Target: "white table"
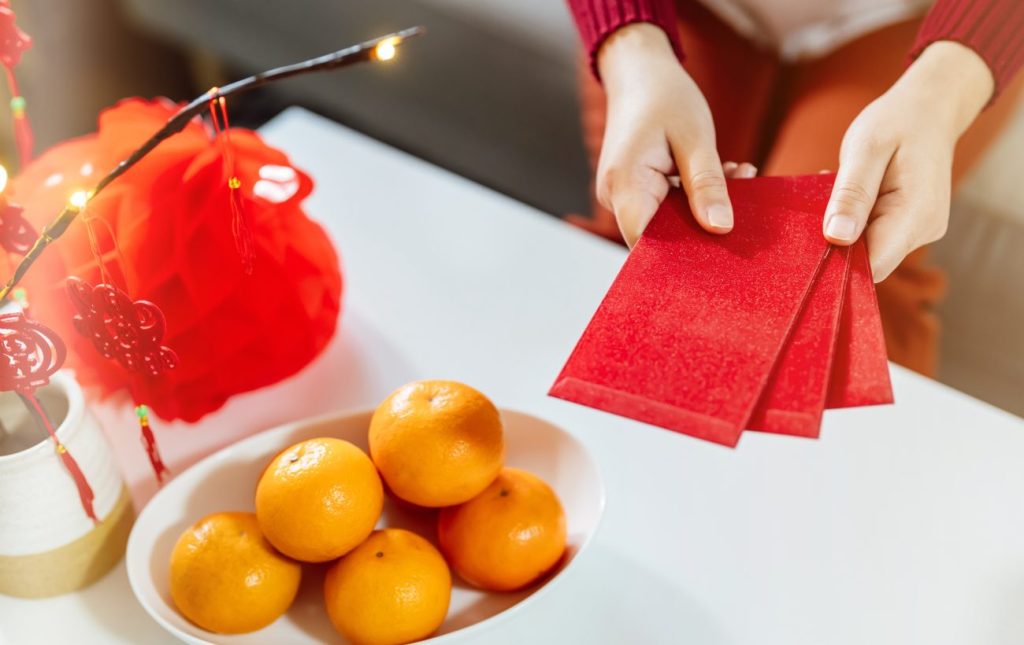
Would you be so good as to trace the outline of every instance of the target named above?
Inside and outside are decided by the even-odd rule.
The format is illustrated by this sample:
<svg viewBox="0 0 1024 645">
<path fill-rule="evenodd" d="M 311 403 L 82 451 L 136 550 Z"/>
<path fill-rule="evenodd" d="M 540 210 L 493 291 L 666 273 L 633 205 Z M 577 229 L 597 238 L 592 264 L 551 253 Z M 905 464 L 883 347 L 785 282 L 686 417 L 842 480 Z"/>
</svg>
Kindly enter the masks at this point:
<svg viewBox="0 0 1024 645">
<path fill-rule="evenodd" d="M 326 226 L 340 250 L 346 278 L 341 331 L 324 356 L 295 378 L 278 386 L 238 398 L 195 428 L 159 426 L 164 452 L 175 471 L 243 435 L 309 414 L 373 405 L 404 381 L 432 377 L 456 378 L 477 386 L 501 404 L 542 415 L 574 432 L 591 448 L 601 467 L 608 491 L 607 511 L 598 537 L 567 583 L 486 639 L 486 643 L 663 643 L 784 645 L 1020 643 L 1024 636 L 1024 421 L 914 374 L 894 367 L 896 406 L 828 413 L 820 442 L 748 433 L 735 451 L 545 397 L 548 388 L 626 255 L 624 251 L 520 204 L 298 108 L 269 123 L 262 132 L 319 181 L 307 209 Z M 46 601 L 24 601 L 0 597 L 0 641 L 12 643 L 171 643 L 133 600 L 122 565 L 89 590 Z M 153 493 L 145 457 L 131 434 L 130 412 L 102 412 L 138 503 Z"/>
</svg>

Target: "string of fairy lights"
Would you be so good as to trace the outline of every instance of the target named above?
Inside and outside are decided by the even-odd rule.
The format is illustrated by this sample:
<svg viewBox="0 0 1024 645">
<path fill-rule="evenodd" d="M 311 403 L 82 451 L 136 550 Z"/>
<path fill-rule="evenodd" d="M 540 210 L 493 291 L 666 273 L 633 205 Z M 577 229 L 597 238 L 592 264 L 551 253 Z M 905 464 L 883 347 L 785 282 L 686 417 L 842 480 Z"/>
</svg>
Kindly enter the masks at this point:
<svg viewBox="0 0 1024 645">
<path fill-rule="evenodd" d="M 12 354 L 6 357 L 9 369 L 4 374 L 4 389 L 12 389 L 25 399 L 30 410 L 37 410 L 42 424 L 55 441 L 56 451 L 75 481 L 86 513 L 93 521 L 98 521 L 92 507 L 93 491 L 73 457 L 62 444 L 34 395 L 34 390 L 59 368 L 65 352 L 64 343 L 51 330 L 29 318 L 27 298 L 19 283 L 43 252 L 62 235 L 101 191 L 143 159 L 162 142 L 182 130 L 208 108 L 212 116 L 216 142 L 222 147 L 232 224 L 240 260 L 250 275 L 251 249 L 238 196 L 241 182 L 235 173 L 234 156 L 228 136 L 226 97 L 294 76 L 335 69 L 363 62 L 393 60 L 398 46 L 409 38 L 424 33 L 423 27 L 412 27 L 321 56 L 259 73 L 220 87 L 215 87 L 181 107 L 152 135 L 90 188 L 73 190 L 59 214 L 46 225 L 36 237 L 31 226 L 21 216 L 21 207 L 8 204 L 5 192 L 8 177 L 6 169 L 0 166 L 0 204 L 12 221 L 4 222 L 5 232 L 16 233 L 18 245 L 4 244 L 6 250 L 21 256 L 0 292 L 0 305 L 12 297 L 21 312 L 0 315 L 5 329 L 3 339 Z M 90 328 L 101 344 L 110 322 L 108 315 L 126 315 L 122 310 L 112 314 L 95 304 L 97 298 L 122 308 L 145 309 L 147 321 L 159 318 L 162 329 L 163 314 L 155 304 L 144 301 L 134 301 L 118 286 L 106 283 L 91 285 L 74 276 L 67 276 L 68 288 L 76 309 L 75 324 L 99 325 L 100 331 Z M 13 95 L 11 106 L 23 166 L 31 159 L 31 135 L 25 113 L 25 101 L 17 91 L 9 59 L 4 59 Z M 167 472 L 159 453 L 149 422 L 149 407 L 133 394 L 135 411 L 149 457 L 159 482 Z M 150 341 L 155 342 L 160 365 L 147 363 L 149 377 L 176 366 L 177 357 L 174 351 L 161 345 L 162 331 Z M 100 352 L 105 358 L 118 360 L 130 371 L 140 371 L 136 360 L 113 354 L 105 344 Z M 32 39 L 18 31 L 20 45 L 24 50 Z M 105 274 L 102 257 L 94 246 L 101 273 Z M 90 227 L 90 218 L 85 216 L 85 226 Z"/>
<path fill-rule="evenodd" d="M 265 71 L 221 87 L 213 88 L 185 105 L 135 151 L 102 178 L 93 188 L 76 190 L 71 194 L 65 207 L 40 233 L 35 243 L 16 265 L 11 276 L 0 290 L 0 303 L 6 299 L 45 249 L 62 235 L 92 199 L 113 181 L 122 175 L 162 142 L 185 127 L 189 121 L 208 108 L 210 104 L 230 96 L 294 76 L 335 69 L 363 62 L 388 61 L 395 58 L 398 46 L 410 38 L 425 33 L 424 27 L 416 26 L 373 39 L 335 52 L 289 65 Z"/>
</svg>

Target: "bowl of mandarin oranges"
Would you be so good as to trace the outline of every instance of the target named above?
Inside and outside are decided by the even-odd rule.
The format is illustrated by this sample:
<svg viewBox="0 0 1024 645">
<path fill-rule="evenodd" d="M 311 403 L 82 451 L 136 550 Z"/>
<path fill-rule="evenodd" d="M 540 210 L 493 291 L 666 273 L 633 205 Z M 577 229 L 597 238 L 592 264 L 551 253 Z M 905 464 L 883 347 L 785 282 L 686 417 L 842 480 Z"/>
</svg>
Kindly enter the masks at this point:
<svg viewBox="0 0 1024 645">
<path fill-rule="evenodd" d="M 248 437 L 198 462 L 163 487 L 141 512 L 129 540 L 126 561 L 131 588 L 147 612 L 170 633 L 187 643 L 346 643 L 382 645 L 481 639 L 529 607 L 568 577 L 597 529 L 604 506 L 604 489 L 597 467 L 583 445 L 569 433 L 542 418 L 497 407 L 484 393 L 455 381 L 428 380 L 410 383 L 394 391 L 375 410 L 335 414 L 295 422 Z"/>
</svg>

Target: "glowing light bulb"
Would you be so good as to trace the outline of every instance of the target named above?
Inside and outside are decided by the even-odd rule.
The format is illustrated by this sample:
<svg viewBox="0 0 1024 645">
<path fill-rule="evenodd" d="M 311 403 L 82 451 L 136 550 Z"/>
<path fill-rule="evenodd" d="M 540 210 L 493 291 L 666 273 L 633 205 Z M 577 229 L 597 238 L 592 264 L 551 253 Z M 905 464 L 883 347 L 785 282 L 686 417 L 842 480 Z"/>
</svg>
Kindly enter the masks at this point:
<svg viewBox="0 0 1024 645">
<path fill-rule="evenodd" d="M 69 199 L 69 204 L 73 207 L 79 210 L 85 207 L 89 199 L 89 193 L 83 190 L 79 190 L 72 194 Z"/>
<path fill-rule="evenodd" d="M 5 168 L 0 164 L 0 194 L 4 191 L 8 182 L 8 174 Z"/>
<path fill-rule="evenodd" d="M 396 45 L 402 40 L 397 37 L 393 37 L 384 40 L 377 44 L 374 49 L 374 55 L 377 60 L 384 61 L 391 60 L 396 55 Z"/>
</svg>

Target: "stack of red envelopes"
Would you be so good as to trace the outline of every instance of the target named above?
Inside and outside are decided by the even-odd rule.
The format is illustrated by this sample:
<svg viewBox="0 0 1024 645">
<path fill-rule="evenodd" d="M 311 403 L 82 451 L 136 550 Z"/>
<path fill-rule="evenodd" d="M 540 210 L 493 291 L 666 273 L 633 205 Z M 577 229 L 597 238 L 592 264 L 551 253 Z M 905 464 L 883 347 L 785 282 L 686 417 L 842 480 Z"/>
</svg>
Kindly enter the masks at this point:
<svg viewBox="0 0 1024 645">
<path fill-rule="evenodd" d="M 728 187 L 735 214 L 735 230 L 723 236 L 706 233 L 696 224 L 680 191 L 670 193 L 633 250 L 549 393 L 553 396 L 733 447 L 745 429 L 817 438 L 824 409 L 891 403 L 893 399 L 883 336 L 866 248 L 862 240 L 850 247 L 832 247 L 822 236 L 822 218 L 835 176 L 831 175 L 730 180 Z"/>
</svg>

